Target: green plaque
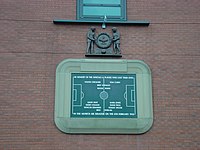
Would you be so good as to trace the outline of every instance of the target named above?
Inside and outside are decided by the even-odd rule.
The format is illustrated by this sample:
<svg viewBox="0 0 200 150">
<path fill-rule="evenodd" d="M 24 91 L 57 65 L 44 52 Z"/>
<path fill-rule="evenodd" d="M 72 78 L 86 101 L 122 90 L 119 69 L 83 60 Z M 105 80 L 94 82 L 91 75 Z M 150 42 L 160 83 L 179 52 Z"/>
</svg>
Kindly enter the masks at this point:
<svg viewBox="0 0 200 150">
<path fill-rule="evenodd" d="M 136 74 L 112 74 L 90 73 L 72 73 L 71 76 L 72 82 L 71 86 L 72 90 L 71 109 L 71 117 L 86 118 L 137 118 L 136 91 Z"/>
<path fill-rule="evenodd" d="M 55 123 L 59 130 L 65 133 L 76 134 L 130 134 L 139 134 L 147 132 L 151 127 L 153 123 L 152 89 L 150 68 L 143 61 L 137 60 L 121 60 L 109 59 L 67 59 L 59 63 L 56 70 L 55 97 L 55 113 L 54 117 Z"/>
</svg>

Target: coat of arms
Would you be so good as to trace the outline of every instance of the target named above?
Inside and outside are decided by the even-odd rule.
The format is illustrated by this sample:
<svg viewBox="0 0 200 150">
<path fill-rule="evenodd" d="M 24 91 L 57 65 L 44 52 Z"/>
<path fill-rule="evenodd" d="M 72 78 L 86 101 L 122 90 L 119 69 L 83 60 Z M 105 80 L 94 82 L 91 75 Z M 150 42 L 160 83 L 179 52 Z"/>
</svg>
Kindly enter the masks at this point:
<svg viewBox="0 0 200 150">
<path fill-rule="evenodd" d="M 87 43 L 86 56 L 108 56 L 121 57 L 120 40 L 120 35 L 116 27 L 113 27 L 112 29 L 112 33 L 113 33 L 112 37 L 107 33 L 100 33 L 97 37 L 95 33 L 96 29 L 93 27 L 91 27 L 87 34 Z"/>
</svg>

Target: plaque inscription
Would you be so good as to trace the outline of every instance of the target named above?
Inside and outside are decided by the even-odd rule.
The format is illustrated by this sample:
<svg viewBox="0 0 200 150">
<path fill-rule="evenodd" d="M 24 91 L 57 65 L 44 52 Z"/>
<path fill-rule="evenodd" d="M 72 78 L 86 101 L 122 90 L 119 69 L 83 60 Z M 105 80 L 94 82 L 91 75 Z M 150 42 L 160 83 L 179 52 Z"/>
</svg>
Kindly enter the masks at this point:
<svg viewBox="0 0 200 150">
<path fill-rule="evenodd" d="M 136 102 L 137 104 L 136 85 L 136 74 L 114 74 L 92 73 L 71 73 L 71 87 L 72 91 L 71 96 L 71 117 L 74 118 L 137 118 L 137 107 Z"/>
</svg>

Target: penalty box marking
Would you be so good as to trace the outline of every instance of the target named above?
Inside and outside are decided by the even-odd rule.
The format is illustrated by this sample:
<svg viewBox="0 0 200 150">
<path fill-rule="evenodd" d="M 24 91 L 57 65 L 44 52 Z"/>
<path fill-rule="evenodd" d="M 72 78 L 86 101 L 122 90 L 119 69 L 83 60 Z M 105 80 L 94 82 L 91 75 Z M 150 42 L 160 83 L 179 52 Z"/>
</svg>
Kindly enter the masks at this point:
<svg viewBox="0 0 200 150">
<path fill-rule="evenodd" d="M 75 107 L 82 107 L 83 106 L 82 103 L 82 99 L 84 98 L 84 94 L 82 90 L 82 84 L 73 84 L 73 91 L 72 89 L 73 93 L 72 91 L 73 99 L 72 97 L 73 101 L 73 105 Z M 80 98 L 81 99 L 79 99 L 78 98 L 78 93 L 76 87 L 75 89 L 75 85 L 77 87 L 79 87 L 80 95 L 79 94 Z M 79 102 L 79 100 L 81 101 L 80 102 L 78 106 L 77 103 L 75 106 L 74 102 L 78 102 L 77 101 Z"/>
<path fill-rule="evenodd" d="M 126 92 L 124 93 L 124 97 L 126 101 L 126 107 L 135 107 L 133 104 L 132 106 L 128 104 L 129 99 L 130 101 L 130 102 L 135 104 L 135 94 L 132 93 L 135 93 L 135 90 L 130 89 L 130 94 L 126 94 L 128 93 L 128 87 L 133 87 L 133 88 L 136 86 L 132 85 L 126 85 Z M 129 97 L 130 95 L 130 99 Z"/>
<path fill-rule="evenodd" d="M 135 107 L 136 94 L 134 93 L 136 93 L 135 86 L 135 77 L 133 80 L 133 85 L 126 85 L 126 90 L 124 94 L 124 97 L 126 101 L 126 107 Z M 130 102 L 134 104 L 132 106 L 128 105 L 129 98 L 127 97 L 129 96 L 128 91 L 128 87 L 133 87 L 133 89 L 130 89 Z"/>
</svg>

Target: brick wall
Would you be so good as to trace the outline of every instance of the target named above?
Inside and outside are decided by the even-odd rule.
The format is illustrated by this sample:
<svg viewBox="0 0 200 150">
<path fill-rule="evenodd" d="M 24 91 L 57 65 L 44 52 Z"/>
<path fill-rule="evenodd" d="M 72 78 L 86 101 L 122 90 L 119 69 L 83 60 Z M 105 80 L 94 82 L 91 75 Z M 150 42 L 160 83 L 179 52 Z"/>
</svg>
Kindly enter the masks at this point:
<svg viewBox="0 0 200 150">
<path fill-rule="evenodd" d="M 61 133 L 54 124 L 53 116 L 54 110 L 55 70 L 57 64 L 64 59 L 71 58 L 85 58 L 84 54 L 86 46 L 86 33 L 91 25 L 53 25 L 52 20 L 56 18 L 61 19 L 76 19 L 76 2 L 72 0 L 46 0 L 40 1 L 14 0 L 1 0 L 0 5 L 0 101 L 0 149 L 5 150 L 51 149 L 80 150 L 130 150 L 134 149 L 143 150 L 150 149 L 167 150 L 171 149 L 180 150 L 194 150 L 200 149 L 200 68 L 200 0 L 184 0 L 180 1 L 174 0 L 127 0 L 128 20 L 150 20 L 151 23 L 149 27 L 117 26 L 121 34 L 121 47 L 123 55 L 123 59 L 138 59 L 143 60 L 152 68 L 153 84 L 154 124 L 151 130 L 145 134 L 139 135 L 72 135 Z M 97 31 L 102 31 L 100 25 L 96 25 Z M 110 32 L 112 27 L 109 25 L 105 32 Z"/>
</svg>

